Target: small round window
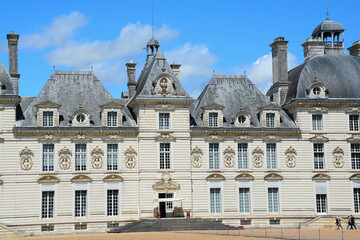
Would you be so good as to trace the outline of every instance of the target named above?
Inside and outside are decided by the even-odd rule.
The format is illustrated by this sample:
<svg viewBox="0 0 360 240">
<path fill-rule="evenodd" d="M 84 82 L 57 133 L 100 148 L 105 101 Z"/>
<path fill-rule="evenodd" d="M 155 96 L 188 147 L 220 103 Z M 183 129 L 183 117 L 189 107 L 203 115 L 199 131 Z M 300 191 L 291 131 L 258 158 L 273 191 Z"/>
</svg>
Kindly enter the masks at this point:
<svg viewBox="0 0 360 240">
<path fill-rule="evenodd" d="M 313 93 L 315 96 L 319 96 L 321 92 L 321 89 L 319 87 L 315 87 L 314 89 L 313 87 Z"/>
<path fill-rule="evenodd" d="M 83 114 L 79 114 L 76 116 L 76 120 L 80 123 L 83 123 L 85 120 L 85 115 Z"/>
<path fill-rule="evenodd" d="M 246 121 L 246 117 L 244 115 L 240 115 L 238 118 L 238 122 L 241 124 L 244 124 Z"/>
</svg>

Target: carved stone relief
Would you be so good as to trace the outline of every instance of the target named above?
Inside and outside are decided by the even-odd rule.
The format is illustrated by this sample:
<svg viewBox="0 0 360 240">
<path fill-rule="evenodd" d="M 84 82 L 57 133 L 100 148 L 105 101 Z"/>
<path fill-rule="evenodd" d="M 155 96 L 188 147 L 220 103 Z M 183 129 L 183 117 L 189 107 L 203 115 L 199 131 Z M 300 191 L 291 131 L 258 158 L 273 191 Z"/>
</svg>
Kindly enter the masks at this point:
<svg viewBox="0 0 360 240">
<path fill-rule="evenodd" d="M 134 148 L 131 147 L 133 146 L 129 146 L 129 148 L 124 152 L 125 156 L 125 163 L 126 167 L 130 169 L 135 168 L 136 164 L 136 156 L 137 154 Z"/>
<path fill-rule="evenodd" d="M 71 138 L 71 141 L 76 142 L 90 141 L 93 139 L 88 136 L 84 135 L 76 135 L 75 137 Z"/>
<path fill-rule="evenodd" d="M 172 141 L 177 139 L 171 134 L 169 133 L 160 133 L 159 135 L 155 137 L 155 140 L 158 141 Z"/>
<path fill-rule="evenodd" d="M 223 141 L 224 139 L 224 138 L 218 135 L 211 135 L 207 137 L 204 139 L 207 141 Z"/>
<path fill-rule="evenodd" d="M 103 161 L 104 151 L 97 146 L 91 151 L 92 163 L 92 167 L 95 169 L 100 169 L 102 167 L 103 163 Z"/>
<path fill-rule="evenodd" d="M 72 152 L 67 148 L 65 147 L 58 151 L 59 159 L 59 165 L 61 169 L 65 170 L 69 169 L 71 164 L 71 160 Z"/>
<path fill-rule="evenodd" d="M 249 142 L 253 141 L 253 137 L 247 136 L 245 135 L 241 135 L 236 137 L 235 136 L 234 141 L 241 142 Z"/>
<path fill-rule="evenodd" d="M 48 142 L 55 141 L 59 141 L 60 139 L 61 138 L 50 134 L 45 134 L 45 135 L 39 138 L 38 137 L 38 141 L 43 141 L 41 142 L 45 141 L 44 142 L 50 141 Z"/>
<path fill-rule="evenodd" d="M 338 145 L 338 147 L 334 149 L 332 153 L 334 157 L 333 161 L 332 161 L 334 166 L 337 168 L 342 168 L 344 164 L 344 160 L 343 155 L 344 157 L 344 152 Z"/>
<path fill-rule="evenodd" d="M 263 166 L 264 162 L 263 158 L 264 154 L 263 150 L 261 149 L 259 148 L 261 147 L 257 147 L 252 151 L 253 159 L 253 163 L 254 167 L 259 168 L 261 168 Z"/>
<path fill-rule="evenodd" d="M 168 104 L 160 104 L 155 106 L 155 110 L 162 111 L 167 110 L 167 111 L 171 110 L 175 110 L 175 106 Z"/>
<path fill-rule="evenodd" d="M 229 146 L 224 150 L 224 163 L 225 167 L 230 168 L 232 168 L 234 166 L 235 150 L 233 149 Z"/>
<path fill-rule="evenodd" d="M 103 141 L 108 142 L 112 142 L 110 141 L 116 142 L 114 141 L 118 142 L 116 141 L 121 141 L 125 140 L 117 135 L 109 135 L 107 136 L 102 138 Z"/>
<path fill-rule="evenodd" d="M 286 165 L 290 168 L 294 168 L 296 165 L 296 154 L 297 156 L 296 150 L 292 147 L 291 146 L 285 151 L 286 159 Z"/>
<path fill-rule="evenodd" d="M 203 153 L 201 149 L 197 146 L 191 151 L 192 164 L 194 168 L 200 168 L 202 165 L 202 157 Z"/>
<path fill-rule="evenodd" d="M 20 159 L 21 157 L 20 163 L 21 169 L 26 171 L 31 169 L 33 164 L 32 158 L 34 155 L 33 151 L 31 150 L 26 146 L 20 153 Z"/>
<path fill-rule="evenodd" d="M 273 135 L 269 135 L 264 138 L 263 139 L 264 142 L 280 142 L 281 140 L 281 138 L 277 136 Z"/>
<path fill-rule="evenodd" d="M 172 95 L 176 94 L 175 88 L 173 82 L 171 78 L 167 76 L 163 76 L 157 80 L 156 79 L 153 83 L 152 94 L 155 95 L 160 95 L 164 96 L 168 95 Z"/>
</svg>

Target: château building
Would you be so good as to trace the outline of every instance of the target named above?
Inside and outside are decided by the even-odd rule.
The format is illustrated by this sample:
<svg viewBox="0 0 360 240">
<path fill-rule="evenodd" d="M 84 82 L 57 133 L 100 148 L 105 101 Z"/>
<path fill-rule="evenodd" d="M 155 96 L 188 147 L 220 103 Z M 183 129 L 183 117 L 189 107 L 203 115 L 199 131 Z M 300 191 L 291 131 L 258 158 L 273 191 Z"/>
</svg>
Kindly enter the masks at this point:
<svg viewBox="0 0 360 240">
<path fill-rule="evenodd" d="M 158 211 L 163 218 L 184 216 L 188 210 L 193 218 L 217 218 L 228 224 L 261 227 L 272 225 L 292 227 L 328 216 L 360 216 L 360 40 L 354 43 L 347 54 L 344 47 L 344 29 L 342 25 L 328 19 L 318 25 L 304 44 L 304 63 L 288 71 L 287 60 L 287 41 L 282 37 L 276 38 L 271 45 L 273 66 L 273 85 L 265 95 L 244 75 L 214 75 L 197 99 L 191 98 L 181 85 L 180 64 L 169 64 L 161 51 L 159 42 L 152 37 L 147 44 L 147 59 L 138 79 L 135 78 L 136 63 L 127 62 L 128 92 L 123 93 L 121 99 L 114 99 L 92 71 L 54 71 L 37 97 L 23 97 L 19 95 L 19 80 L 17 50 L 19 35 L 12 33 L 7 35 L 9 50 L 9 69 L 0 64 L 0 225 L 27 235 L 57 233 L 99 232 L 140 219 L 157 217 Z"/>
</svg>

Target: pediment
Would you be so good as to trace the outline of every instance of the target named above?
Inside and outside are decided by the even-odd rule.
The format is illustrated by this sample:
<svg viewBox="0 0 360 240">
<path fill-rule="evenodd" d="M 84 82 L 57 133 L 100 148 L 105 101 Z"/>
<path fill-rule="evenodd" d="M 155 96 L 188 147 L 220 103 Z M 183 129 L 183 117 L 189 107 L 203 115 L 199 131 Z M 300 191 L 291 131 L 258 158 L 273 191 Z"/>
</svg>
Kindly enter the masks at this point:
<svg viewBox="0 0 360 240">
<path fill-rule="evenodd" d="M 0 185 L 3 185 L 3 182 L 0 178 Z"/>
<path fill-rule="evenodd" d="M 319 174 L 315 174 L 312 178 L 312 180 L 329 180 L 331 179 L 329 175 L 324 173 L 317 173 Z"/>
<path fill-rule="evenodd" d="M 248 136 L 244 135 L 241 135 L 236 137 L 235 136 L 234 141 L 239 142 L 249 142 L 253 141 L 253 137 Z"/>
<path fill-rule="evenodd" d="M 158 182 L 153 185 L 153 190 L 158 191 L 175 191 L 180 189 L 180 185 L 175 182 L 170 180 L 171 181 L 165 181 L 163 180 Z"/>
<path fill-rule="evenodd" d="M 87 142 L 92 141 L 92 138 L 86 135 L 77 135 L 71 138 L 72 143 L 73 142 Z"/>
<path fill-rule="evenodd" d="M 309 108 L 308 111 L 310 113 L 327 113 L 328 111 L 328 109 L 323 107 L 311 107 L 313 108 Z"/>
<path fill-rule="evenodd" d="M 269 104 L 258 108 L 258 110 L 276 110 L 276 111 L 280 110 L 280 107 L 278 105 L 271 103 Z"/>
<path fill-rule="evenodd" d="M 323 135 L 319 134 L 314 134 L 316 135 L 308 139 L 312 142 L 325 142 L 329 141 L 329 138 L 328 138 Z"/>
<path fill-rule="evenodd" d="M 235 178 L 235 180 L 239 181 L 244 180 L 248 181 L 249 180 L 254 180 L 254 178 L 251 174 L 247 173 L 242 173 L 238 174 Z"/>
<path fill-rule="evenodd" d="M 89 118 L 90 118 L 90 114 L 84 109 L 80 107 L 79 109 L 74 112 L 71 116 L 69 116 L 70 119 L 74 119 L 76 115 L 79 115 L 77 114 L 81 113 L 85 115 Z"/>
<path fill-rule="evenodd" d="M 166 104 L 160 104 L 155 106 L 155 110 L 160 111 L 170 111 L 175 110 L 175 106 L 174 105 Z"/>
<path fill-rule="evenodd" d="M 41 137 L 37 139 L 39 140 L 37 141 L 42 142 L 56 142 L 60 141 L 60 137 L 55 136 L 50 134 L 46 134 Z"/>
<path fill-rule="evenodd" d="M 71 182 L 91 182 L 92 180 L 91 178 L 85 175 L 78 175 L 74 177 L 71 179 Z"/>
<path fill-rule="evenodd" d="M 223 175 L 216 173 L 212 174 L 211 174 L 205 179 L 208 180 L 225 180 L 225 177 Z"/>
<path fill-rule="evenodd" d="M 345 111 L 347 113 L 360 113 L 360 108 L 358 107 L 348 107 L 350 108 L 346 108 Z"/>
<path fill-rule="evenodd" d="M 271 173 L 267 174 L 264 178 L 264 180 L 283 180 L 283 177 L 280 175 L 276 173 Z"/>
<path fill-rule="evenodd" d="M 215 141 L 213 142 L 220 141 L 224 141 L 224 138 L 218 135 L 211 135 L 207 137 L 206 136 L 205 141 Z"/>
<path fill-rule="evenodd" d="M 35 108 L 60 108 L 61 106 L 61 105 L 56 103 L 49 100 L 42 102 L 33 106 L 37 107 Z"/>
<path fill-rule="evenodd" d="M 155 137 L 155 140 L 158 141 L 173 141 L 177 139 L 171 134 L 169 133 L 160 133 L 159 135 Z"/>
<path fill-rule="evenodd" d="M 107 136 L 102 138 L 103 141 L 106 142 L 120 142 L 124 141 L 124 139 L 118 135 L 109 135 Z"/>
<path fill-rule="evenodd" d="M 50 176 L 44 176 L 38 179 L 38 182 L 41 183 L 57 183 L 61 181 L 57 178 L 57 177 L 49 175 Z"/>
<path fill-rule="evenodd" d="M 214 102 L 210 104 L 205 106 L 201 107 L 202 110 L 223 110 L 225 107 L 222 105 L 218 104 Z"/>
<path fill-rule="evenodd" d="M 273 135 L 269 135 L 264 138 L 263 139 L 264 142 L 280 142 L 281 140 L 281 138 L 277 136 Z"/>
<path fill-rule="evenodd" d="M 112 174 L 107 176 L 102 180 L 105 182 L 118 181 L 122 181 L 124 180 L 120 175 L 114 174 Z"/>
<path fill-rule="evenodd" d="M 102 105 L 99 105 L 99 107 L 103 109 L 104 108 L 113 108 L 122 109 L 123 107 L 124 106 L 114 101 L 111 101 L 107 103 Z"/>
<path fill-rule="evenodd" d="M 360 174 L 358 173 L 356 174 L 354 174 L 350 176 L 349 180 L 356 180 L 360 181 Z"/>
</svg>

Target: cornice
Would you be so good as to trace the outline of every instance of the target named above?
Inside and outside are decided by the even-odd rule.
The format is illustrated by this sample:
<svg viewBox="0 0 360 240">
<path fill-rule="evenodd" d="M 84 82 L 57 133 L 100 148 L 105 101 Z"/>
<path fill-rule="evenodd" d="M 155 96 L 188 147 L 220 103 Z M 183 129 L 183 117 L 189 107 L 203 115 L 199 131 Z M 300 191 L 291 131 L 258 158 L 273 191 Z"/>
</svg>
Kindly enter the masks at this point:
<svg viewBox="0 0 360 240">
<path fill-rule="evenodd" d="M 5 95 L 1 95 L 0 98 L 0 103 L 12 103 L 16 104 L 20 103 L 21 99 L 20 96 L 10 95 L 9 96 Z"/>
<path fill-rule="evenodd" d="M 27 127 L 14 127 L 13 130 L 14 135 L 19 136 L 42 136 L 46 135 L 61 136 L 68 136 L 85 135 L 83 134 L 94 136 L 105 136 L 112 135 L 133 136 L 138 134 L 138 128 L 136 127 L 116 129 L 112 128 L 104 128 L 98 127 L 100 128 L 84 127 Z"/>
<path fill-rule="evenodd" d="M 284 108 L 288 109 L 293 108 L 309 108 L 313 107 L 334 108 L 356 108 L 360 107 L 360 99 L 297 99 L 293 100 L 284 106 Z"/>
<path fill-rule="evenodd" d="M 267 128 L 220 128 L 196 127 L 191 127 L 190 132 L 191 136 L 208 136 L 212 135 L 231 136 L 239 136 L 239 138 L 236 138 L 236 141 L 244 141 L 241 139 L 248 139 L 245 141 L 252 141 L 250 136 L 265 136 L 269 135 L 284 136 L 300 136 L 301 132 L 299 128 L 271 128 L 273 129 Z"/>
<path fill-rule="evenodd" d="M 151 105 L 166 104 L 181 105 L 190 106 L 195 100 L 189 97 L 189 98 L 183 97 L 185 98 L 158 98 L 151 97 L 147 98 L 137 98 L 129 104 L 131 108 L 137 105 Z"/>
</svg>

